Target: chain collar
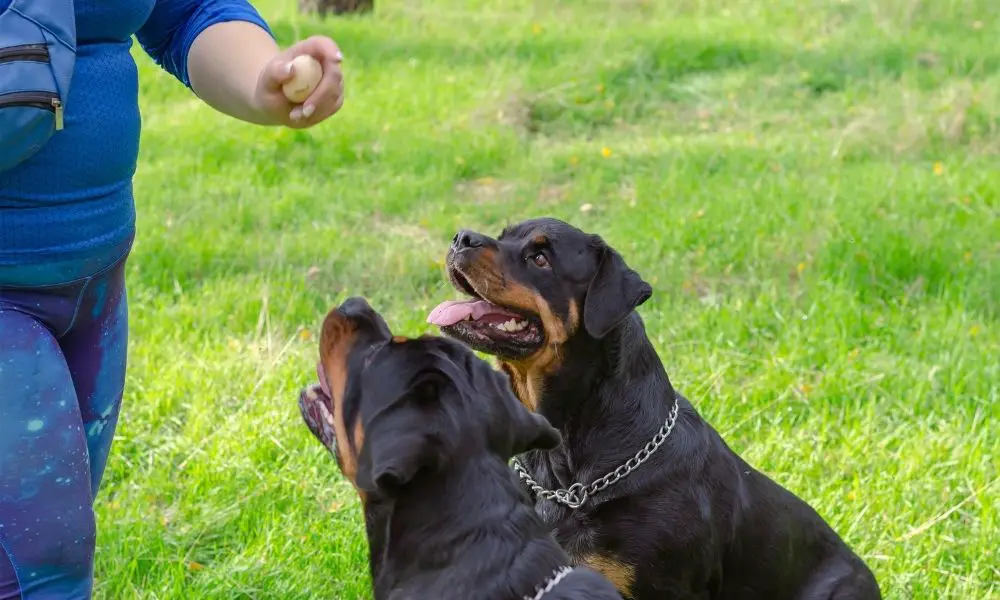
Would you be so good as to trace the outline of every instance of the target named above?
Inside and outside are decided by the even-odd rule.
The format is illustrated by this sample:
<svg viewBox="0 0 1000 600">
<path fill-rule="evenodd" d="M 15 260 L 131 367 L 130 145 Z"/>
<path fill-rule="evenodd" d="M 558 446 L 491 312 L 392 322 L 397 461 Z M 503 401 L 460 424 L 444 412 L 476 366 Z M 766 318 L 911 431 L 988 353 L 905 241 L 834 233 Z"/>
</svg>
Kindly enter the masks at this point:
<svg viewBox="0 0 1000 600">
<path fill-rule="evenodd" d="M 523 600 L 540 600 L 574 570 L 568 566 L 563 566 L 555 571 L 537 591 L 534 596 L 522 596 Z"/>
<path fill-rule="evenodd" d="M 665 441 L 670 434 L 675 424 L 679 409 L 679 402 L 675 393 L 673 407 L 664 424 L 654 437 L 635 455 L 619 467 L 587 486 L 580 483 L 575 483 L 565 489 L 547 490 L 539 485 L 528 473 L 517 457 L 513 458 L 513 467 L 521 480 L 536 494 L 543 499 L 556 501 L 565 505 L 572 509 L 577 509 L 587 502 L 589 498 L 628 475 L 649 458 Z"/>
</svg>

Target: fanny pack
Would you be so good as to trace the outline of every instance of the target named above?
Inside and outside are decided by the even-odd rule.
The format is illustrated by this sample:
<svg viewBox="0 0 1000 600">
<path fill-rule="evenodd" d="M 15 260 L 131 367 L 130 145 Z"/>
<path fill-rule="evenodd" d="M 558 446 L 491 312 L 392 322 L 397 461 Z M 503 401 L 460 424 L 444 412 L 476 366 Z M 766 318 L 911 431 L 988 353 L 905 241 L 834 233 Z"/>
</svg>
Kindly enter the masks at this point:
<svg viewBox="0 0 1000 600">
<path fill-rule="evenodd" d="M 0 171 L 6 170 L 22 162 L 34 154 L 57 132 L 63 128 L 63 113 L 76 60 L 76 21 L 73 0 L 11 0 L 6 10 L 0 9 Z"/>
</svg>

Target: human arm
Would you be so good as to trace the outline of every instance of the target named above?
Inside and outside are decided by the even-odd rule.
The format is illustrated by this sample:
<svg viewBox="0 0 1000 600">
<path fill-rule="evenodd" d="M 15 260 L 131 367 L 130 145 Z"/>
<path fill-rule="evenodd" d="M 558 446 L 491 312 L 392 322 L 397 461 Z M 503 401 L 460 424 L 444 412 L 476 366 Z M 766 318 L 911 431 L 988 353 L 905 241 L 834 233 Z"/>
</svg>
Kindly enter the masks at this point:
<svg viewBox="0 0 1000 600">
<path fill-rule="evenodd" d="M 327 37 L 316 36 L 300 42 L 283 51 L 279 49 L 262 17 L 246 0 L 158 0 L 151 15 L 136 36 L 142 46 L 158 64 L 190 88 L 207 103 L 221 112 L 251 123 L 270 125 L 280 124 L 298 128 L 311 126 L 336 113 L 343 101 L 343 85 L 340 64 L 342 58 L 336 44 Z M 288 63 L 299 54 L 310 54 L 320 62 L 324 75 L 313 93 L 300 106 L 289 102 L 281 91 L 281 84 L 291 76 Z"/>
<path fill-rule="evenodd" d="M 247 121 L 265 125 L 280 124 L 295 127 L 308 126 L 329 117 L 341 108 L 343 100 L 343 86 L 340 64 L 342 57 L 335 43 L 327 37 L 314 36 L 281 52 L 268 34 L 255 25 L 243 22 L 231 22 L 214 25 L 203 32 L 192 45 L 188 61 L 192 86 L 196 93 L 209 104 L 222 112 Z M 323 76 L 313 93 L 300 106 L 290 102 L 282 91 L 282 84 L 292 76 L 291 60 L 301 54 L 309 54 L 321 64 Z M 230 48 L 241 47 L 248 49 L 244 52 L 232 52 Z"/>
</svg>

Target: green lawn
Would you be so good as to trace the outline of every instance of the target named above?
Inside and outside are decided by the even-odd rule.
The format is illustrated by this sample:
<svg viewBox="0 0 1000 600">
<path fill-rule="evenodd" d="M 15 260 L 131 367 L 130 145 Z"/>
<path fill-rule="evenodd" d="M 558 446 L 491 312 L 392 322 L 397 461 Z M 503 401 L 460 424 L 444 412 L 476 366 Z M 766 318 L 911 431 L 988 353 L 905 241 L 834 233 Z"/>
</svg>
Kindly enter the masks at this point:
<svg viewBox="0 0 1000 600">
<path fill-rule="evenodd" d="M 337 118 L 309 133 L 255 128 L 218 117 L 139 53 L 145 128 L 138 176 L 139 238 L 128 272 L 133 336 L 124 414 L 99 505 L 98 594 L 99 599 L 369 598 L 365 545 L 356 497 L 297 414 L 297 390 L 313 380 L 316 329 L 327 309 L 349 295 L 366 295 L 400 334 L 421 334 L 428 309 L 454 294 L 443 279 L 442 260 L 453 231 L 462 226 L 497 232 L 505 223 L 540 215 L 553 215 L 605 236 L 656 289 L 641 313 L 673 381 L 744 457 L 812 504 L 872 566 L 888 598 L 981 599 L 1000 595 L 1000 306 L 1000 44 L 995 0 L 378 0 L 374 16 L 318 22 L 297 17 L 294 0 L 258 0 L 284 45 L 313 33 L 329 33 L 343 48 L 349 100 Z"/>
</svg>

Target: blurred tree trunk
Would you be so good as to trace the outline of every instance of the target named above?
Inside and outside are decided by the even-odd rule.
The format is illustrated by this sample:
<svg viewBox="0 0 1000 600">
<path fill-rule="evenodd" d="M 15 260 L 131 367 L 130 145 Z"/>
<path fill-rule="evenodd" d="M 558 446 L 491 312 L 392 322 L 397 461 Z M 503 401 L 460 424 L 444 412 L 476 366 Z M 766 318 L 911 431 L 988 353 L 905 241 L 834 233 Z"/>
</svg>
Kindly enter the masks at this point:
<svg viewBox="0 0 1000 600">
<path fill-rule="evenodd" d="M 360 13 L 365 13 L 373 11 L 374 0 L 298 0 L 299 9 L 302 14 L 317 14 L 324 18 L 329 13 L 337 14 Z"/>
</svg>

